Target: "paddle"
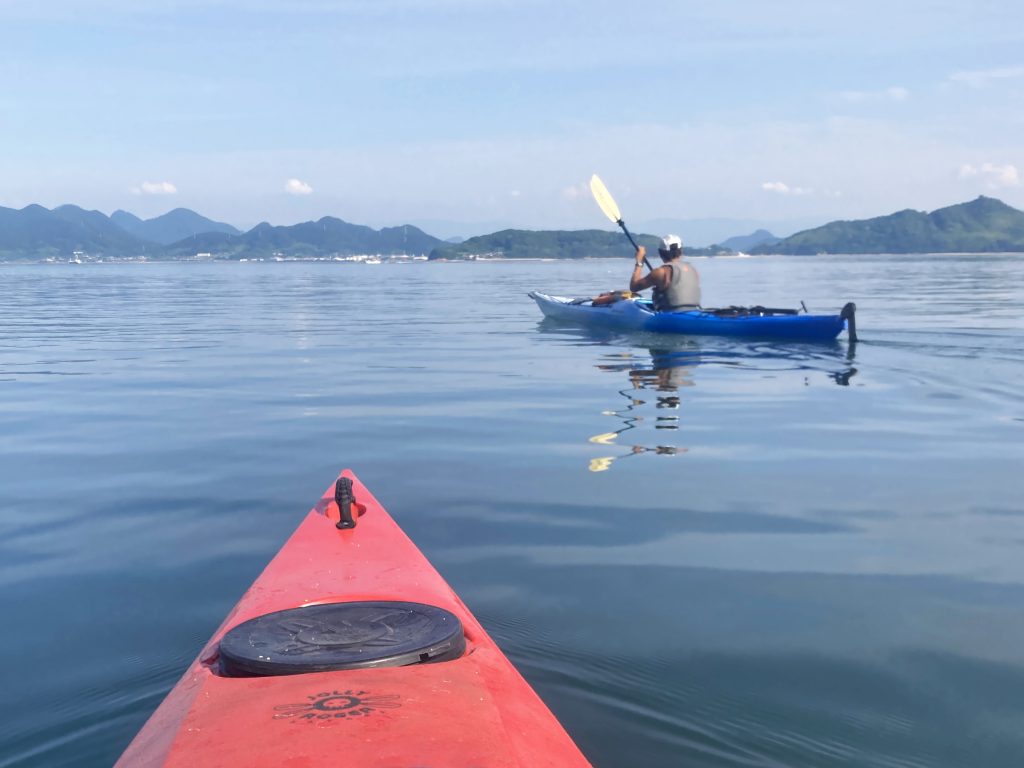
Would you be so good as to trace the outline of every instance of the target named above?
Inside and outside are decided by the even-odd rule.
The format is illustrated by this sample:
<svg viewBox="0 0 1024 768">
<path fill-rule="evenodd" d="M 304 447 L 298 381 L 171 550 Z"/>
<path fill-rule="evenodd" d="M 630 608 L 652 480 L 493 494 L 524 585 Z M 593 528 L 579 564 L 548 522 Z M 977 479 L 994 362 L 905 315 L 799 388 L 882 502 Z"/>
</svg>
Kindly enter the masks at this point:
<svg viewBox="0 0 1024 768">
<path fill-rule="evenodd" d="M 590 188 L 597 203 L 607 217 L 621 228 L 635 249 L 639 250 L 639 247 L 626 227 L 617 205 L 604 184 L 595 173 L 590 180 Z M 649 270 L 654 270 L 645 255 L 644 262 Z"/>
</svg>

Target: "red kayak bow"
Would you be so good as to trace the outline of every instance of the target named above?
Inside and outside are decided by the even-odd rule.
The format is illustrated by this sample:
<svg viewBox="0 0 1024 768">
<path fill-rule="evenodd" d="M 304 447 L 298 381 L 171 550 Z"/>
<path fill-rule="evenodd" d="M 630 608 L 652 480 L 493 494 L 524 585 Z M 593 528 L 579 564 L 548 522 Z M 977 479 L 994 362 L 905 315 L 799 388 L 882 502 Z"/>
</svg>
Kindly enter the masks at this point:
<svg viewBox="0 0 1024 768">
<path fill-rule="evenodd" d="M 410 766 L 581 767 L 589 765 L 563 728 L 424 556 L 352 473 L 345 470 L 237 604 L 197 658 L 122 755 L 117 766 L 219 766 L 291 768 L 339 766 L 406 768 Z"/>
</svg>

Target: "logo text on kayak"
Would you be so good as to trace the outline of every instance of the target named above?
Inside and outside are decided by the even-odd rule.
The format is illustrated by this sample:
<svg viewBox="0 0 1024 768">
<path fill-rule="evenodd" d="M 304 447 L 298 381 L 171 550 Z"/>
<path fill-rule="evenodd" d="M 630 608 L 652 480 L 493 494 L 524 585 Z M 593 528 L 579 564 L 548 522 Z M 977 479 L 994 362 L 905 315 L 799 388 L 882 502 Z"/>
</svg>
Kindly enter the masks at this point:
<svg viewBox="0 0 1024 768">
<path fill-rule="evenodd" d="M 274 719 L 294 718 L 293 722 L 336 721 L 362 718 L 371 715 L 377 710 L 398 708 L 402 705 L 396 701 L 401 697 L 396 694 L 375 694 L 365 690 L 333 690 L 320 692 L 306 697 L 306 701 L 297 703 L 279 705 L 274 707 L 275 712 Z"/>
</svg>

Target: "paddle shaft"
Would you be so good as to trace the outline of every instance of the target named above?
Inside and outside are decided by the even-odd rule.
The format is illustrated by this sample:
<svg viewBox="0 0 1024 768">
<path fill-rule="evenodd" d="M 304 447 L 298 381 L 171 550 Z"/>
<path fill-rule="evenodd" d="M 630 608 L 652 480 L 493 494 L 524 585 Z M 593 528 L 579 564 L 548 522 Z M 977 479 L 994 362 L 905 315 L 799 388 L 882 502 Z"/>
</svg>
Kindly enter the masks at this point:
<svg viewBox="0 0 1024 768">
<path fill-rule="evenodd" d="M 616 223 L 618 224 L 633 246 L 635 250 L 639 250 L 639 247 L 628 230 L 623 220 L 619 219 Z M 653 267 L 646 257 L 644 255 L 644 262 L 648 269 L 648 270 L 653 271 Z"/>
</svg>

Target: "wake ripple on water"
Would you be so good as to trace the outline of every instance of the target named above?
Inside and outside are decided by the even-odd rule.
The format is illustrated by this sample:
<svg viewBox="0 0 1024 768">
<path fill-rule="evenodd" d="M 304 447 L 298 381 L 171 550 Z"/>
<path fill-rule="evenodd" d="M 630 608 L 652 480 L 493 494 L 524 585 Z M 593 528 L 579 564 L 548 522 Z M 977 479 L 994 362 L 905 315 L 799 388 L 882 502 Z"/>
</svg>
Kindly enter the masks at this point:
<svg viewBox="0 0 1024 768">
<path fill-rule="evenodd" d="M 992 257 L 828 257 L 698 261 L 709 302 L 835 308 L 856 300 L 862 342 L 853 347 L 589 334 L 542 324 L 527 290 L 597 294 L 627 279 L 629 262 L 430 264 L 371 268 L 321 264 L 169 264 L 0 267 L 6 295 L 0 305 L 0 613 L 17 629 L 0 639 L 0 673 L 10 693 L 0 704 L 0 766 L 109 765 L 338 469 L 351 465 L 437 566 L 547 701 L 596 766 L 885 766 L 1001 768 L 1019 763 L 1024 702 L 1024 579 L 1021 492 L 1024 260 Z"/>
</svg>

